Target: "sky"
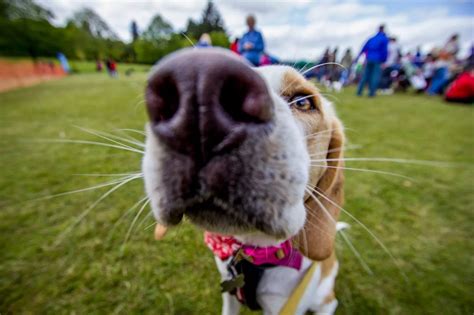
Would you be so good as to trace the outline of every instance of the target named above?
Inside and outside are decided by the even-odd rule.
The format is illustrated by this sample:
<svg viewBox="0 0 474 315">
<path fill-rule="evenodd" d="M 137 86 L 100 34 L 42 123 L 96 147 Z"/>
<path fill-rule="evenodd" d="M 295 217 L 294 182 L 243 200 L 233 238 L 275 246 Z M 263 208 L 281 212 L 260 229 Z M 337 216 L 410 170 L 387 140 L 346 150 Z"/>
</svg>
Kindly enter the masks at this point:
<svg viewBox="0 0 474 315">
<path fill-rule="evenodd" d="M 226 29 L 232 37 L 239 36 L 245 32 L 245 18 L 250 12 L 257 17 L 257 29 L 263 33 L 267 52 L 283 60 L 317 59 L 327 47 L 339 47 L 340 57 L 346 48 L 351 48 L 356 54 L 367 38 L 375 32 L 379 24 L 384 23 L 388 34 L 397 37 L 404 51 L 414 51 L 418 45 L 426 52 L 432 48 L 442 46 L 451 35 L 457 33 L 461 36 L 461 55 L 467 55 L 474 42 L 474 0 L 381 0 L 377 1 L 357 0 L 321 0 L 317 1 L 299 0 L 213 0 L 223 18 Z M 89 7 L 96 11 L 123 40 L 130 41 L 130 22 L 135 19 L 140 30 L 144 30 L 154 15 L 159 13 L 179 31 L 185 30 L 188 18 L 199 19 L 208 0 L 37 0 L 43 5 L 53 11 L 56 17 L 54 22 L 59 25 L 63 25 L 73 12 L 83 7 Z"/>
</svg>

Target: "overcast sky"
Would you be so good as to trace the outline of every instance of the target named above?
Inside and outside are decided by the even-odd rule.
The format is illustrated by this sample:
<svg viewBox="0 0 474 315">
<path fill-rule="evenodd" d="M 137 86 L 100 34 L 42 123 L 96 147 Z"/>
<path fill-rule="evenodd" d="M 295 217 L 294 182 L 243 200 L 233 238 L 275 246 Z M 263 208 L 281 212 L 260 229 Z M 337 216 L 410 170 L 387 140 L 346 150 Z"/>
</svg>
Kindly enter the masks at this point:
<svg viewBox="0 0 474 315">
<path fill-rule="evenodd" d="M 397 36 L 404 50 L 413 50 L 420 44 L 425 51 L 435 46 L 442 46 L 451 34 L 459 32 L 462 45 L 462 54 L 466 55 L 474 41 L 474 0 L 390 0 L 368 1 L 364 0 L 330 1 L 311 1 L 301 0 L 275 1 L 243 0 L 214 0 L 216 5 L 224 20 L 226 29 L 231 36 L 240 36 L 245 30 L 245 16 L 251 12 L 257 16 L 257 28 L 263 32 L 268 52 L 282 59 L 317 58 L 327 46 L 333 47 L 338 46 L 340 51 L 350 47 L 357 52 L 366 38 L 372 34 L 380 23 L 386 23 L 388 34 Z M 159 13 L 174 26 L 175 30 L 184 30 L 188 17 L 199 18 L 207 0 L 74 0 L 38 0 L 45 6 L 51 9 L 56 16 L 55 22 L 60 25 L 68 19 L 74 11 L 82 7 L 89 7 L 95 10 L 123 40 L 130 41 L 130 21 L 136 20 L 141 30 L 146 28 L 153 15 Z"/>
</svg>

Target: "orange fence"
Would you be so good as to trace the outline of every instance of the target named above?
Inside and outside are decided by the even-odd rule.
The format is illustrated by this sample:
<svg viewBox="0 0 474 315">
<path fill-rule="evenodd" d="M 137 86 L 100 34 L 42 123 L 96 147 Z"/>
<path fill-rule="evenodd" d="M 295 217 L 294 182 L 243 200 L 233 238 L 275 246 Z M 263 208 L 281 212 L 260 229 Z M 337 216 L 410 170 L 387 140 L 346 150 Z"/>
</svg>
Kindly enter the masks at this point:
<svg viewBox="0 0 474 315">
<path fill-rule="evenodd" d="M 66 75 L 60 65 L 50 62 L 39 61 L 35 63 L 30 60 L 23 60 L 15 61 L 3 59 L 0 59 L 0 92 L 16 88 L 33 85 L 48 80 L 60 78 Z"/>
</svg>

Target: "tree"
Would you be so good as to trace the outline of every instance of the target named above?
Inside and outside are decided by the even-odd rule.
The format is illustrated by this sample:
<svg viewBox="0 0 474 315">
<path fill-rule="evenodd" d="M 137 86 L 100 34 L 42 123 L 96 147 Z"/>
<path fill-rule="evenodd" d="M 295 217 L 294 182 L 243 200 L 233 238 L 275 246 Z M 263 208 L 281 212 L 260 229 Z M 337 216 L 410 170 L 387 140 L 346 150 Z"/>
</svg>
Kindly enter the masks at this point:
<svg viewBox="0 0 474 315">
<path fill-rule="evenodd" d="M 60 32 L 57 28 L 50 24 L 49 20 L 54 17 L 52 12 L 30 0 L 17 1 L 13 0 L 0 0 L 0 27 L 3 31 L 0 34 L 0 53 L 4 55 L 25 56 L 29 56 L 34 59 L 40 56 L 54 56 L 60 46 L 61 40 Z"/>
<path fill-rule="evenodd" d="M 203 11 L 201 20 L 200 22 L 196 22 L 190 18 L 188 21 L 186 32 L 187 35 L 197 39 L 204 33 L 221 32 L 225 33 L 224 23 L 222 18 L 220 14 L 212 1 L 209 1 L 206 7 Z"/>
<path fill-rule="evenodd" d="M 152 19 L 147 29 L 143 34 L 143 37 L 147 40 L 153 41 L 157 41 L 168 38 L 173 34 L 173 29 L 171 25 L 171 24 L 161 17 L 161 15 L 157 14 Z"/>
<path fill-rule="evenodd" d="M 204 10 L 202 16 L 202 22 L 201 22 L 203 29 L 204 32 L 209 33 L 214 31 L 217 32 L 225 32 L 224 25 L 223 21 L 220 15 L 220 14 L 212 1 L 209 1 L 206 8 Z"/>
<path fill-rule="evenodd" d="M 131 21 L 130 30 L 132 38 L 132 42 L 136 41 L 138 39 L 139 35 L 138 25 L 137 24 L 135 20 Z"/>
<path fill-rule="evenodd" d="M 0 0 L 0 18 L 3 18 L 9 20 L 24 19 L 52 21 L 50 20 L 54 18 L 54 14 L 49 10 L 37 4 L 32 0 Z"/>
<path fill-rule="evenodd" d="M 217 46 L 227 48 L 229 48 L 230 44 L 229 38 L 228 37 L 226 33 L 222 32 L 216 32 L 214 31 L 209 34 L 211 38 L 212 44 L 213 46 Z"/>
<path fill-rule="evenodd" d="M 80 10 L 75 13 L 70 21 L 78 27 L 83 29 L 94 37 L 99 38 L 105 38 L 117 40 L 120 38 L 118 36 L 102 18 L 90 8 L 85 8 Z"/>
</svg>

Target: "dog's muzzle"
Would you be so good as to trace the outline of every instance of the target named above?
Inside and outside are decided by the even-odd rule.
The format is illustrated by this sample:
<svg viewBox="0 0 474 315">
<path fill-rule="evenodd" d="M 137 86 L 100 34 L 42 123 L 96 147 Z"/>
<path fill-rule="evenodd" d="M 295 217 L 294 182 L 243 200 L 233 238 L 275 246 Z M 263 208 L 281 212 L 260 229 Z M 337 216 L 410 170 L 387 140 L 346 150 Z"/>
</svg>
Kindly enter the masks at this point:
<svg viewBox="0 0 474 315">
<path fill-rule="evenodd" d="M 271 121 L 273 112 L 272 103 L 263 79 L 242 60 L 235 56 L 223 53 L 220 49 L 194 49 L 184 51 L 166 58 L 156 66 L 157 70 L 152 76 L 149 81 L 146 92 L 147 107 L 153 131 L 171 149 L 190 157 L 196 165 L 200 168 L 216 156 L 225 153 L 239 145 L 245 138 L 250 129 L 263 128 Z"/>
<path fill-rule="evenodd" d="M 271 127 L 274 116 L 273 103 L 264 81 L 246 62 L 235 55 L 220 49 L 189 49 L 171 55 L 157 64 L 146 88 L 146 100 L 150 123 L 150 129 L 166 152 L 161 164 L 166 165 L 160 173 L 162 180 L 161 193 L 168 195 L 161 199 L 161 219 L 170 224 L 178 223 L 185 211 L 195 222 L 216 221 L 220 213 L 226 212 L 229 221 L 226 225 L 245 226 L 248 220 L 235 210 L 239 204 L 239 200 L 233 200 L 232 183 L 241 180 L 245 162 L 240 161 L 232 152 L 238 149 L 247 139 L 261 138 Z"/>
</svg>

